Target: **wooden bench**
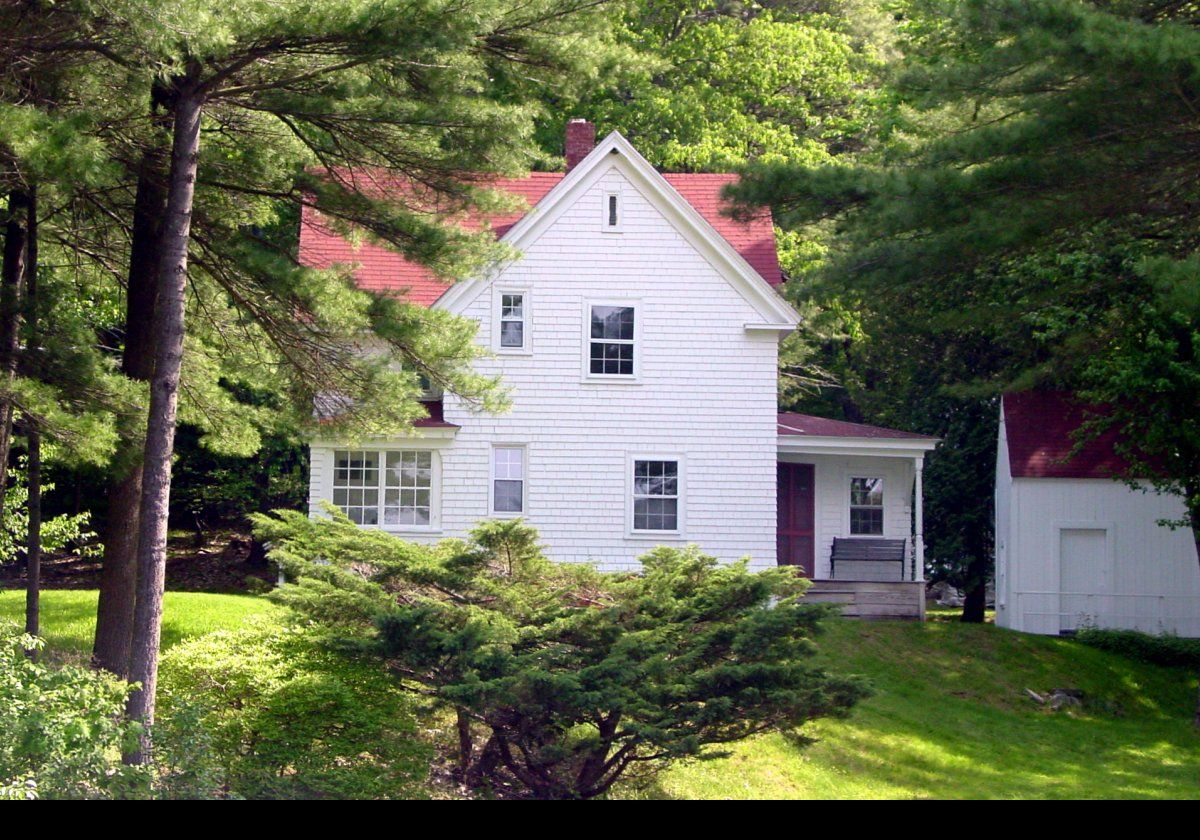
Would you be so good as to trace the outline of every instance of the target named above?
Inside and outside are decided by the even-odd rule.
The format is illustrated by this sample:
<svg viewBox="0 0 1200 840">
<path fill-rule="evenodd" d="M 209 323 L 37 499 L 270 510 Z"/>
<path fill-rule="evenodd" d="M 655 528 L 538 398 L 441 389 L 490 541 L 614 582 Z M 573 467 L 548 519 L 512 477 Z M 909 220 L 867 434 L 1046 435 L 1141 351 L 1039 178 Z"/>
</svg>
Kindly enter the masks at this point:
<svg viewBox="0 0 1200 840">
<path fill-rule="evenodd" d="M 837 562 L 897 563 L 898 576 L 894 579 L 902 582 L 905 578 L 905 568 L 907 560 L 907 541 L 902 539 L 846 538 L 835 538 L 833 542 L 830 566 L 830 579 L 837 579 Z"/>
</svg>

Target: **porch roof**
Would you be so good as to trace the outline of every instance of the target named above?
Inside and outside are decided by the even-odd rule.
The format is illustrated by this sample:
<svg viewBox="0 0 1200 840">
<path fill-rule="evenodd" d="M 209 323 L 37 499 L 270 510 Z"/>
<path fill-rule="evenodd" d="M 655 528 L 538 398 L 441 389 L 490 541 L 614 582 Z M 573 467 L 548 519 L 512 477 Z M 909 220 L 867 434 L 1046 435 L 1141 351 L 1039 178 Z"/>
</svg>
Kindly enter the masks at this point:
<svg viewBox="0 0 1200 840">
<path fill-rule="evenodd" d="M 778 452 L 813 454 L 819 453 L 890 457 L 921 457 L 936 446 L 940 439 L 930 436 L 882 427 L 836 420 L 797 413 L 786 412 L 777 414 Z"/>
</svg>

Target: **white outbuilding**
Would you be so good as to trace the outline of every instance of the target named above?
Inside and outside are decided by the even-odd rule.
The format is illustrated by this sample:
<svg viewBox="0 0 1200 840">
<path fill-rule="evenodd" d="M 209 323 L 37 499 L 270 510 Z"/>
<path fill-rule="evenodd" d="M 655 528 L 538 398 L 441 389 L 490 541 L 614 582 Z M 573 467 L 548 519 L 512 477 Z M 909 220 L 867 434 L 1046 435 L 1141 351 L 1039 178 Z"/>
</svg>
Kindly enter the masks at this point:
<svg viewBox="0 0 1200 840">
<path fill-rule="evenodd" d="M 1185 508 L 1180 497 L 1155 493 L 1148 484 L 1139 489 L 1115 478 L 1127 468 L 1110 433 L 1076 450 L 1075 430 L 1083 423 L 1088 409 L 1063 391 L 1033 391 L 1006 395 L 1002 400 L 995 491 L 996 541 L 996 624 L 1016 630 L 1046 634 L 1067 633 L 1088 625 L 1200 637 L 1200 565 L 1191 529 L 1166 527 L 1162 522 L 1182 520 Z"/>
</svg>

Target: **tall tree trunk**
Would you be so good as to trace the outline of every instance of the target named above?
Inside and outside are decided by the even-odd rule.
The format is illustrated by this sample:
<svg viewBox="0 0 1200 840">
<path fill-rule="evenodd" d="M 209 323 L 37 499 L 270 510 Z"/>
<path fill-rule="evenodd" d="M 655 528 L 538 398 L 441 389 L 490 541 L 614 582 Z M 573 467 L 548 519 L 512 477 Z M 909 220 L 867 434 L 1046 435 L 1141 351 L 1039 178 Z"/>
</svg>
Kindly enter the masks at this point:
<svg viewBox="0 0 1200 840">
<path fill-rule="evenodd" d="M 41 561 L 41 525 L 42 517 L 41 494 L 41 452 L 40 433 L 31 427 L 28 432 L 28 527 L 26 556 L 27 562 L 27 575 L 25 631 L 28 635 L 40 635 L 40 583 Z"/>
<path fill-rule="evenodd" d="M 122 423 L 108 494 L 108 508 L 92 664 L 124 678 L 128 673 L 135 601 L 138 516 L 142 485 L 142 431 L 131 421 Z M 122 373 L 133 379 L 149 382 L 153 372 L 152 330 L 158 287 L 161 221 L 166 208 L 165 157 L 160 146 L 152 140 L 140 162 L 132 221 L 131 251 L 127 287 Z M 166 91 L 157 84 L 151 94 L 151 117 L 157 117 L 165 103 Z"/>
<path fill-rule="evenodd" d="M 14 407 L 11 393 L 16 373 L 21 301 L 21 291 L 27 254 L 27 229 L 29 196 L 23 189 L 14 189 L 8 196 L 8 211 L 5 227 L 5 240 L 2 267 L 0 271 L 0 515 L 3 514 L 4 499 L 8 476 L 8 462 L 10 453 Z"/>
<path fill-rule="evenodd" d="M 961 621 L 969 623 L 983 623 L 985 619 L 986 603 L 986 594 L 988 563 L 986 558 L 977 555 L 970 560 L 966 572 L 966 588 Z"/>
<path fill-rule="evenodd" d="M 27 432 L 28 442 L 28 524 L 26 553 L 27 577 L 25 631 L 31 635 L 40 635 L 41 526 L 42 522 L 41 490 L 41 441 L 39 429 L 30 421 Z M 38 205 L 36 188 L 31 188 L 29 194 L 27 232 L 27 258 L 25 267 L 26 321 L 28 328 L 27 354 L 33 364 L 37 364 L 36 356 L 39 345 L 38 296 L 38 238 L 37 219 Z"/>
<path fill-rule="evenodd" d="M 149 761 L 155 705 L 172 460 L 184 335 L 185 298 L 190 230 L 199 148 L 202 101 L 196 93 L 185 89 L 175 102 L 171 161 L 166 212 L 163 229 L 159 289 L 154 325 L 154 371 L 151 383 L 138 528 L 137 581 L 133 639 L 128 677 L 141 685 L 131 693 L 127 706 L 127 718 L 144 726 L 138 749 L 125 757 L 127 762 L 141 765 Z"/>
<path fill-rule="evenodd" d="M 1197 553 L 1197 559 L 1200 563 L 1200 489 L 1188 484 L 1186 488 L 1190 523 Z M 1200 729 L 1200 689 L 1198 689 L 1194 721 L 1195 728 Z"/>
<path fill-rule="evenodd" d="M 460 706 L 456 711 L 456 719 L 459 748 L 459 758 L 458 777 L 460 781 L 465 781 L 471 766 L 474 754 L 474 746 L 471 728 L 471 720 L 467 711 Z"/>
</svg>

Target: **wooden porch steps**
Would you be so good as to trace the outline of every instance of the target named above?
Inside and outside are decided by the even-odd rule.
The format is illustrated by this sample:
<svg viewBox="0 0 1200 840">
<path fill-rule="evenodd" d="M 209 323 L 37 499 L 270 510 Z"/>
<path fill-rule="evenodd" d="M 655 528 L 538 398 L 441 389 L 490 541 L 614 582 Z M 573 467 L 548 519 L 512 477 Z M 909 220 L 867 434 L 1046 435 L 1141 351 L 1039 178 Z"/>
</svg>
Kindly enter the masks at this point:
<svg viewBox="0 0 1200 840">
<path fill-rule="evenodd" d="M 911 620 L 922 621 L 925 617 L 925 586 L 924 582 L 898 581 L 863 581 L 819 580 L 814 582 L 805 596 L 809 601 L 842 604 L 842 616 L 867 620 Z"/>
</svg>

